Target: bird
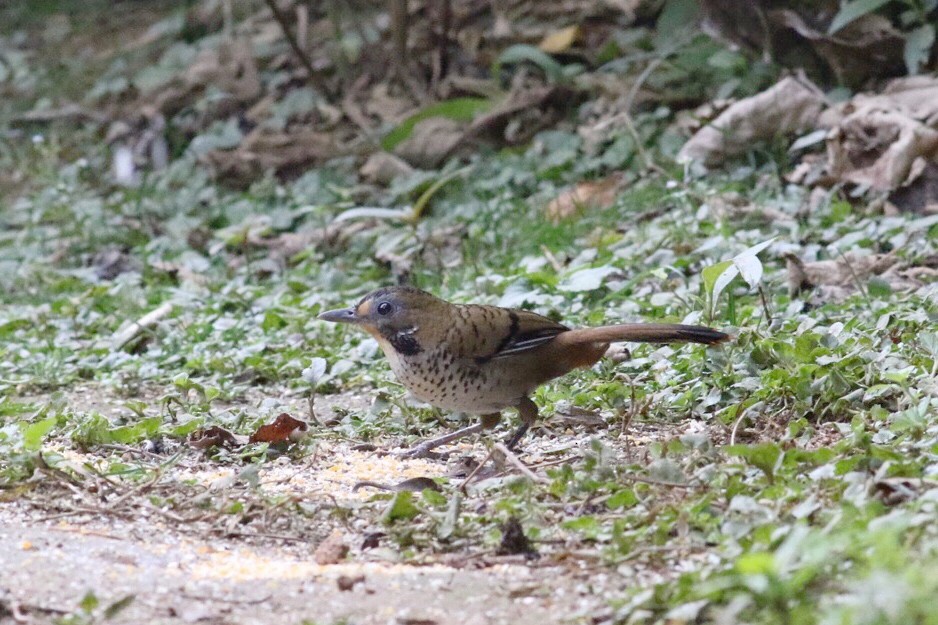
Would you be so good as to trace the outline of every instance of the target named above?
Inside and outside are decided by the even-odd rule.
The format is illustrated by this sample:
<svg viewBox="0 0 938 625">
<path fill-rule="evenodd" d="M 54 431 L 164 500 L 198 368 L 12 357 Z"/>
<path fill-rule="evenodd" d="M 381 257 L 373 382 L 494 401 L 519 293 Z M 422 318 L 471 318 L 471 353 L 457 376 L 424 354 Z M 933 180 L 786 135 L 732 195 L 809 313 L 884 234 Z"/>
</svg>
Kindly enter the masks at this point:
<svg viewBox="0 0 938 625">
<path fill-rule="evenodd" d="M 379 288 L 365 295 L 355 306 L 320 313 L 319 320 L 356 325 L 373 336 L 385 355 L 395 376 L 416 398 L 444 410 L 479 415 L 479 422 L 418 444 L 403 454 L 410 457 L 433 457 L 435 448 L 498 425 L 504 409 L 517 408 L 521 423 L 508 440 L 506 447 L 513 450 L 538 418 L 538 407 L 530 397 L 536 388 L 575 369 L 593 366 L 614 342 L 674 343 L 687 342 L 714 345 L 730 340 L 731 335 L 708 327 L 665 323 L 631 323 L 574 329 L 531 311 L 487 305 L 451 303 L 410 285 Z"/>
</svg>

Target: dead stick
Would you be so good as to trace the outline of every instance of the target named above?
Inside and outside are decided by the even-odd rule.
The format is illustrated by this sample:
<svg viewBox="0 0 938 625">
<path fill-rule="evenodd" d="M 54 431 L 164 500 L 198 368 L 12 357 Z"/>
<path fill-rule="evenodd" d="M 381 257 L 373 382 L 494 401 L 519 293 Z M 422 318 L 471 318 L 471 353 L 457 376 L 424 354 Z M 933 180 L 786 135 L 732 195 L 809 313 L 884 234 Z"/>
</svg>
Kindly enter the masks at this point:
<svg viewBox="0 0 938 625">
<path fill-rule="evenodd" d="M 519 470 L 523 474 L 531 480 L 537 483 L 546 483 L 545 479 L 538 476 L 532 471 L 511 451 L 502 443 L 495 443 L 494 448 L 503 454 L 507 460 Z"/>
<path fill-rule="evenodd" d="M 318 90 L 327 93 L 326 87 L 317 80 L 316 72 L 309 57 L 300 45 L 298 41 L 291 31 L 287 17 L 276 4 L 276 0 L 265 0 L 275 19 L 280 26 L 288 43 L 299 61 L 307 72 L 309 79 Z"/>
</svg>

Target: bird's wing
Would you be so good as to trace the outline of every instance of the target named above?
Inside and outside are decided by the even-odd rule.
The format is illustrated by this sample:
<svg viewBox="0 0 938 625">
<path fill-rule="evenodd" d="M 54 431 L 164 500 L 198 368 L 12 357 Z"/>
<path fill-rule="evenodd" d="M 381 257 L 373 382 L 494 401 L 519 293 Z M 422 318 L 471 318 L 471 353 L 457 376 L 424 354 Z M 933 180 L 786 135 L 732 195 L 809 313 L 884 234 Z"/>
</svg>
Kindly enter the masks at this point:
<svg viewBox="0 0 938 625">
<path fill-rule="evenodd" d="M 570 329 L 546 317 L 527 311 L 488 306 L 460 306 L 459 312 L 463 322 L 453 325 L 449 333 L 450 349 L 457 357 L 471 359 L 480 364 L 491 360 L 504 358 L 529 351 L 549 342 L 558 335 Z"/>
</svg>

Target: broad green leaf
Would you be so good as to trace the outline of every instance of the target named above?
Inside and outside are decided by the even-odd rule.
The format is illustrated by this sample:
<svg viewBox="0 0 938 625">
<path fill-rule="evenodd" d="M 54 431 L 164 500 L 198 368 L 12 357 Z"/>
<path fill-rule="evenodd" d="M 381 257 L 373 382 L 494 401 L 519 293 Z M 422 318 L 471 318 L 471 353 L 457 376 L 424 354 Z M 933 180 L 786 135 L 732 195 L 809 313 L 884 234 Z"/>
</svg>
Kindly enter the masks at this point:
<svg viewBox="0 0 938 625">
<path fill-rule="evenodd" d="M 419 514 L 419 510 L 415 505 L 413 501 L 413 495 L 411 491 L 400 491 L 395 494 L 383 516 L 383 523 L 390 524 L 397 520 L 408 520 L 414 518 Z"/>
<path fill-rule="evenodd" d="M 736 569 L 741 573 L 745 575 L 770 575 L 776 572 L 776 567 L 773 554 L 765 552 L 752 552 L 741 555 L 736 563 Z"/>
<path fill-rule="evenodd" d="M 629 508 L 640 502 L 633 489 L 623 489 L 612 495 L 606 502 L 607 507 L 614 510 L 617 509 Z"/>
<path fill-rule="evenodd" d="M 28 424 L 25 428 L 23 434 L 23 442 L 24 446 L 27 451 L 35 451 L 39 449 L 45 436 L 49 433 L 56 424 L 57 420 L 56 417 L 50 417 Z"/>
<path fill-rule="evenodd" d="M 832 20 L 828 30 L 828 34 L 834 34 L 850 23 L 866 14 L 872 13 L 889 2 L 891 0 L 855 0 L 852 2 L 848 2 L 842 5 L 839 11 Z"/>
<path fill-rule="evenodd" d="M 700 15 L 700 8 L 699 3 L 693 0 L 668 0 L 663 7 L 656 22 L 655 48 L 660 49 L 672 49 L 676 39 L 681 33 L 694 27 Z"/>
<path fill-rule="evenodd" d="M 431 105 L 411 116 L 387 134 L 381 142 L 381 147 L 387 151 L 391 151 L 398 145 L 410 137 L 416 124 L 423 120 L 435 117 L 442 117 L 464 122 L 469 122 L 479 113 L 484 111 L 492 106 L 492 101 L 484 98 L 456 98 Z"/>
<path fill-rule="evenodd" d="M 534 46 L 523 44 L 517 44 L 509 47 L 503 51 L 496 61 L 494 74 L 498 74 L 500 67 L 507 64 L 514 64 L 524 62 L 529 62 L 537 66 L 543 71 L 550 82 L 559 82 L 564 78 L 563 66 L 545 52 Z"/>
<path fill-rule="evenodd" d="M 725 271 L 733 266 L 733 262 L 730 260 L 726 260 L 704 268 L 701 273 L 706 292 L 712 295 L 716 284 L 716 282 Z"/>
<path fill-rule="evenodd" d="M 784 452 L 778 444 L 774 443 L 764 443 L 756 445 L 735 445 L 726 447 L 725 450 L 728 454 L 741 457 L 754 466 L 760 469 L 771 479 L 780 463 Z"/>
</svg>

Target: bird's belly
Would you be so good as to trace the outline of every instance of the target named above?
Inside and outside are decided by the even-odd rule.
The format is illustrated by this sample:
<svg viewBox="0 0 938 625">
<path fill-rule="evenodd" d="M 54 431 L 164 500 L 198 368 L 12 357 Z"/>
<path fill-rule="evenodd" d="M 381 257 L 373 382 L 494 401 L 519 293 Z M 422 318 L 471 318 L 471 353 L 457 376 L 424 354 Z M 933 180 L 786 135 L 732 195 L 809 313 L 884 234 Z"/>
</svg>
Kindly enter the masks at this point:
<svg viewBox="0 0 938 625">
<path fill-rule="evenodd" d="M 417 398 L 444 410 L 477 414 L 489 414 L 514 405 L 532 389 L 512 375 L 507 375 L 484 366 L 478 366 L 450 359 L 445 354 L 438 357 L 432 354 L 426 359 L 408 359 L 399 356 L 391 361 L 391 367 L 399 381 Z"/>
</svg>

